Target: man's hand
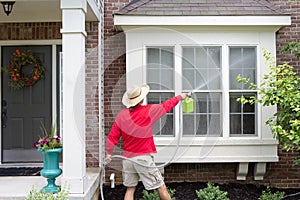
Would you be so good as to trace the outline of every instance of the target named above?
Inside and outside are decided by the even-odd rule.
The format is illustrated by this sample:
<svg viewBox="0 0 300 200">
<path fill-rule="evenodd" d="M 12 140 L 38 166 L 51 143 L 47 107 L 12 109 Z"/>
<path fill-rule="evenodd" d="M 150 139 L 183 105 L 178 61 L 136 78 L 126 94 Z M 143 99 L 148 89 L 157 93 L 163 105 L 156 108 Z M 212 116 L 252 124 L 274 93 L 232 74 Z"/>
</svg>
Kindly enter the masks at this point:
<svg viewBox="0 0 300 200">
<path fill-rule="evenodd" d="M 109 154 L 107 154 L 104 161 L 105 161 L 105 165 L 109 164 L 110 163 L 112 159 L 111 160 L 111 155 Z"/>
<path fill-rule="evenodd" d="M 187 97 L 187 93 L 183 93 L 181 94 L 180 94 L 183 100 L 184 99 Z"/>
</svg>

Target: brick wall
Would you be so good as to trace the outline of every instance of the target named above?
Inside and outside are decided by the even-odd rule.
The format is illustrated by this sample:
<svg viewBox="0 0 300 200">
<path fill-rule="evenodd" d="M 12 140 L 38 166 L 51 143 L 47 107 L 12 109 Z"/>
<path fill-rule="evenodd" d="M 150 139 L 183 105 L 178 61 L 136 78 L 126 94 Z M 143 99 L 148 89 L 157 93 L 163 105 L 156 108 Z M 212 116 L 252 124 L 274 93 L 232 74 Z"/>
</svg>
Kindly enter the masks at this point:
<svg viewBox="0 0 300 200">
<path fill-rule="evenodd" d="M 292 23 L 291 26 L 287 26 L 282 28 L 278 31 L 276 39 L 277 41 L 277 58 L 278 64 L 283 64 L 281 63 L 287 62 L 291 65 L 295 67 L 295 68 L 299 73 L 300 75 L 300 59 L 295 58 L 292 54 L 281 54 L 280 51 L 284 45 L 288 44 L 290 42 L 295 41 L 299 41 L 300 37 L 300 5 L 298 1 L 294 1 L 278 0 L 271 0 L 270 2 L 277 6 L 282 12 L 286 13 L 291 15 L 291 19 Z"/>
<path fill-rule="evenodd" d="M 87 32 L 86 45 L 86 79 L 85 77 L 86 85 L 86 145 L 86 159 L 87 167 L 95 167 L 99 166 L 99 119 L 100 115 L 99 110 L 99 73 L 101 73 L 99 66 L 98 56 L 99 52 L 98 50 L 99 40 L 99 30 L 98 22 L 87 22 L 85 27 Z"/>
<path fill-rule="evenodd" d="M 124 108 L 121 102 L 122 96 L 125 91 L 126 81 L 125 72 L 126 74 L 125 59 L 125 36 L 123 32 L 119 32 L 115 30 L 113 22 L 113 12 L 120 10 L 118 9 L 122 7 L 130 0 L 105 0 L 104 4 L 104 66 L 104 125 L 106 136 L 111 128 L 113 122 L 118 112 L 123 108 Z M 112 169 L 118 169 L 120 165 L 120 160 L 117 160 L 112 163 L 111 168 L 106 168 L 106 182 L 109 182 L 109 176 L 112 172 L 116 174 L 116 180 L 118 183 L 122 183 L 121 169 L 117 170 Z"/>
<path fill-rule="evenodd" d="M 300 167 L 293 166 L 293 160 L 298 154 L 294 152 L 283 152 L 280 146 L 278 154 L 280 156 L 279 163 L 267 163 L 267 171 L 263 181 L 254 181 L 253 173 L 254 169 L 254 163 L 249 163 L 249 170 L 246 181 L 236 181 L 236 173 L 237 163 L 217 163 L 177 164 L 172 164 L 166 167 L 164 176 L 166 182 L 201 181 L 220 183 L 236 182 L 245 184 L 249 183 L 258 184 L 262 184 L 280 188 L 291 187 L 295 188 L 300 186 Z M 105 3 L 105 64 L 105 131 L 107 136 L 115 117 L 119 110 L 123 108 L 121 104 L 121 99 L 125 89 L 125 56 L 124 52 L 125 44 L 125 38 L 123 34 L 115 30 L 113 24 L 113 18 L 112 13 L 122 7 L 128 0 L 106 0 Z M 291 41 L 300 37 L 300 29 L 297 24 L 299 21 L 298 16 L 300 5 L 286 0 L 278 1 L 271 1 L 278 5 L 283 10 L 296 12 L 292 15 L 293 25 L 289 27 L 285 27 L 278 31 L 277 38 L 277 44 L 278 48 L 277 53 L 279 63 L 289 61 L 299 70 L 300 65 L 299 60 L 292 57 L 293 56 L 280 55 L 279 50 L 283 45 Z M 106 183 L 109 183 L 109 174 L 113 172 L 116 173 L 116 180 L 118 184 L 122 184 L 122 175 L 120 171 L 120 161 L 114 161 L 111 166 L 106 168 Z M 117 168 L 119 170 L 112 170 Z"/>
<path fill-rule="evenodd" d="M 40 23 L 6 23 L 0 24 L 0 40 L 46 40 L 57 39 L 61 39 L 60 28 L 61 30 L 61 23 L 59 22 L 42 22 Z"/>
</svg>

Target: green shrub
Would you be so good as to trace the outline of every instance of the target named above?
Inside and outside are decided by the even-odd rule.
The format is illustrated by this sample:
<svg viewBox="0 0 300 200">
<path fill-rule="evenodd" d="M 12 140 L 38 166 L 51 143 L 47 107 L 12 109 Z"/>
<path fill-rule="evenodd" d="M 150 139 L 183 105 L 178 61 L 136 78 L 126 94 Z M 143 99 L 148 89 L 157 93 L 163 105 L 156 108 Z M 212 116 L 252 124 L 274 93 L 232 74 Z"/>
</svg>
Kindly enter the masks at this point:
<svg viewBox="0 0 300 200">
<path fill-rule="evenodd" d="M 285 192 L 284 194 L 284 192 L 280 192 L 278 191 L 274 193 L 271 192 L 269 187 L 267 187 L 267 189 L 262 192 L 262 194 L 258 200 L 282 200 L 284 197 Z"/>
<path fill-rule="evenodd" d="M 300 133 L 299 135 L 300 125 L 300 78 L 294 69 L 294 67 L 287 64 L 276 65 L 276 59 L 272 57 L 269 51 L 264 50 L 264 56 L 266 60 L 266 63 L 269 67 L 269 73 L 263 75 L 260 85 L 250 82 L 250 78 L 243 78 L 239 75 L 236 80 L 240 83 L 243 83 L 249 86 L 249 89 L 258 91 L 258 97 L 254 96 L 249 97 L 243 97 L 236 99 L 243 104 L 251 103 L 249 104 L 259 103 L 263 106 L 277 106 L 275 113 L 265 122 L 270 127 L 274 137 L 278 139 L 282 145 L 282 150 L 300 152 Z M 299 165 L 300 161 L 299 157 L 294 163 Z"/>
<path fill-rule="evenodd" d="M 214 184 L 208 183 L 206 188 L 198 190 L 196 190 L 196 192 L 198 199 L 203 200 L 229 200 L 229 198 L 227 196 L 227 192 L 219 190 L 219 186 L 214 186 Z"/>
<path fill-rule="evenodd" d="M 157 191 L 157 190 L 152 191 L 154 192 L 149 192 L 145 190 L 143 190 L 143 196 L 141 200 L 160 200 L 159 195 Z M 176 191 L 175 189 L 171 189 L 167 188 L 168 191 L 172 199 L 173 200 L 175 200 L 175 197 L 174 196 Z"/>
<path fill-rule="evenodd" d="M 68 200 L 68 191 L 63 189 L 62 190 L 55 194 L 51 193 L 48 193 L 44 191 L 40 192 L 38 191 L 33 187 L 30 192 L 28 196 L 27 196 L 25 200 Z"/>
</svg>

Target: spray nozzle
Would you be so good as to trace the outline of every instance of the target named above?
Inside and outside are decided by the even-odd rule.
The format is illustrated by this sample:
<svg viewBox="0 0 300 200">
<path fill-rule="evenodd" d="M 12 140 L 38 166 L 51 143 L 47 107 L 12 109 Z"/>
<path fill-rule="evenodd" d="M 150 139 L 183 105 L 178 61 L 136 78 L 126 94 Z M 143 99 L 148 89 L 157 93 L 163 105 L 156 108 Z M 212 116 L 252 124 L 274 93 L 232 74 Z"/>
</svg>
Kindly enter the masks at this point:
<svg viewBox="0 0 300 200">
<path fill-rule="evenodd" d="M 191 97 L 193 92 L 189 92 L 187 95 L 187 97 L 183 100 L 182 105 L 182 109 L 184 113 L 189 113 L 194 112 L 194 101 Z"/>
</svg>

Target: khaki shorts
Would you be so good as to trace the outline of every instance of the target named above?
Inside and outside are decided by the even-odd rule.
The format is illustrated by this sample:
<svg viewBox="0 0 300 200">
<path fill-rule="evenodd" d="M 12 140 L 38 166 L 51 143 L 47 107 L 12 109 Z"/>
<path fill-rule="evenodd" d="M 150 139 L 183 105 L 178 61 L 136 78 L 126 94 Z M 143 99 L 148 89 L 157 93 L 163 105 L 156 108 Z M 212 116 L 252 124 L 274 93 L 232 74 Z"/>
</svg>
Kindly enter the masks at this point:
<svg viewBox="0 0 300 200">
<path fill-rule="evenodd" d="M 153 190 L 158 188 L 164 184 L 163 178 L 160 172 L 156 166 L 155 168 L 155 162 L 154 164 L 153 156 L 148 154 L 148 155 L 137 156 L 129 159 L 124 159 L 123 162 L 123 182 L 124 186 L 129 187 L 135 187 L 138 183 L 138 182 L 140 178 L 146 190 Z"/>
</svg>

